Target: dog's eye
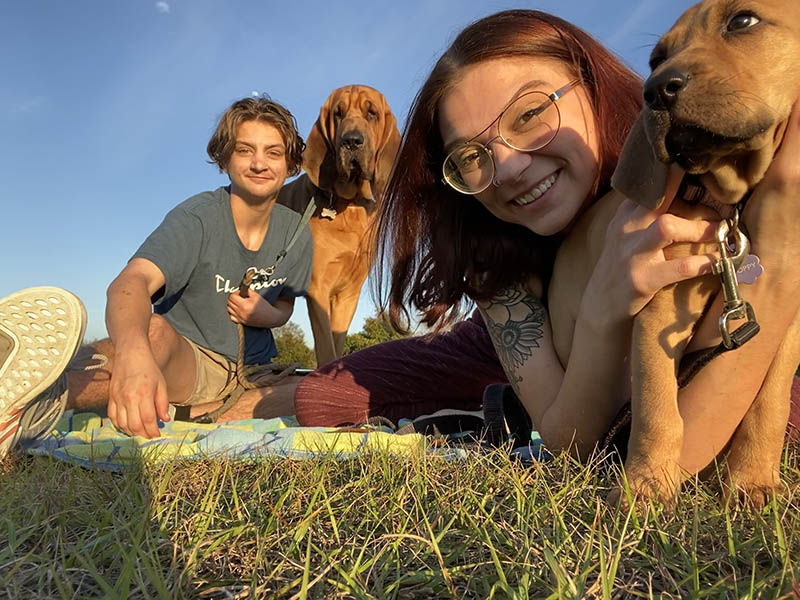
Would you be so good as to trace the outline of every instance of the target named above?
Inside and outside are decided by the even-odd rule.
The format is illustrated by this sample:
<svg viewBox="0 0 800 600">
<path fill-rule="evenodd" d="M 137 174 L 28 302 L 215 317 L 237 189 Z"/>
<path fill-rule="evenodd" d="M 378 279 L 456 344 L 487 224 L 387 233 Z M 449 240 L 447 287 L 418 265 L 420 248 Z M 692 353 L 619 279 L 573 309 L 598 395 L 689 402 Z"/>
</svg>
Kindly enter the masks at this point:
<svg viewBox="0 0 800 600">
<path fill-rule="evenodd" d="M 760 19 L 751 13 L 740 13 L 733 17 L 729 22 L 727 28 L 728 32 L 739 31 L 748 29 L 760 23 Z"/>
<path fill-rule="evenodd" d="M 335 118 L 340 119 L 343 117 L 344 113 L 343 107 L 340 105 L 338 105 L 335 110 L 334 114 Z"/>
<path fill-rule="evenodd" d="M 370 107 L 367 111 L 367 117 L 370 119 L 376 119 L 378 118 L 378 114 L 376 110 L 374 108 Z"/>
<path fill-rule="evenodd" d="M 649 65 L 650 70 L 653 71 L 657 69 L 666 59 L 664 56 L 657 55 L 659 56 L 654 56 L 650 58 Z"/>
</svg>

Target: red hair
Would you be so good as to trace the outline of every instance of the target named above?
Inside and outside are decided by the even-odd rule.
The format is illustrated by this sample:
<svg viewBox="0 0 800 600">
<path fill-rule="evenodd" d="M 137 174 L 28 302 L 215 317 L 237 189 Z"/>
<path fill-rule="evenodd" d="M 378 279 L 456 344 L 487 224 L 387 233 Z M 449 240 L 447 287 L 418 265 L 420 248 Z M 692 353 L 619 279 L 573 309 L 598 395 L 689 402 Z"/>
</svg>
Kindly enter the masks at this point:
<svg viewBox="0 0 800 600">
<path fill-rule="evenodd" d="M 584 86 L 594 111 L 600 147 L 598 173 L 590 202 L 609 189 L 611 176 L 625 139 L 641 107 L 641 79 L 588 33 L 557 17 L 534 10 L 509 10 L 485 17 L 464 29 L 436 64 L 410 108 L 402 142 L 373 233 L 377 246 L 375 282 L 380 305 L 387 310 L 393 326 L 402 330 L 408 326 L 410 306 L 422 313 L 422 323 L 440 328 L 460 316 L 465 300 L 488 300 L 502 290 L 535 276 L 548 281 L 559 241 L 558 236 L 542 237 L 519 225 L 507 223 L 491 215 L 477 200 L 472 203 L 440 181 L 444 149 L 438 126 L 438 104 L 467 66 L 498 58 L 515 57 L 553 58 L 561 62 Z M 383 273 L 387 269 L 391 274 L 387 302 Z"/>
</svg>

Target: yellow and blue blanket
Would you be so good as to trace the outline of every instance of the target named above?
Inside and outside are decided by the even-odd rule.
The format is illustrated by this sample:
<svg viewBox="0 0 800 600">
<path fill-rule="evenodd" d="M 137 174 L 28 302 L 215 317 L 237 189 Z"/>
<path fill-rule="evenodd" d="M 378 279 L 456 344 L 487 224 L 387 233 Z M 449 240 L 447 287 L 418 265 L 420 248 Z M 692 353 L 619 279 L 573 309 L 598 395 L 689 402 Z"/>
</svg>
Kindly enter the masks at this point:
<svg viewBox="0 0 800 600">
<path fill-rule="evenodd" d="M 114 470 L 143 461 L 156 462 L 179 458 L 254 458 L 268 456 L 302 459 L 333 455 L 339 458 L 348 458 L 360 453 L 378 450 L 402 454 L 435 453 L 450 458 L 465 457 L 464 449 L 435 447 L 429 438 L 418 433 L 398 435 L 387 427 L 327 428 L 317 427 L 300 427 L 294 417 L 243 420 L 217 424 L 204 424 L 176 421 L 160 424 L 161 437 L 154 439 L 128 436 L 116 430 L 109 420 L 92 413 L 77 413 L 67 411 L 52 432 L 26 449 L 29 454 L 50 455 L 58 459 L 86 466 Z"/>
</svg>

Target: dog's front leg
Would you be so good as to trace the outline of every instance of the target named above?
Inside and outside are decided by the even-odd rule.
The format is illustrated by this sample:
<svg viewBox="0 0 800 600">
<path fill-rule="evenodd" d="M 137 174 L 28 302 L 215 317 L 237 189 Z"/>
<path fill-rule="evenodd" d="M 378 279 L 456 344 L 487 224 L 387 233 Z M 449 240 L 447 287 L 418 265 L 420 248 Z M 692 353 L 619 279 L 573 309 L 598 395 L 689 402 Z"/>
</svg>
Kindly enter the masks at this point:
<svg viewBox="0 0 800 600">
<path fill-rule="evenodd" d="M 794 320 L 771 364 L 760 390 L 734 435 L 727 459 L 727 475 L 729 491 L 740 494 L 746 502 L 759 509 L 765 505 L 772 493 L 783 492 L 780 476 L 780 464 L 790 407 L 791 388 L 795 372 L 800 361 L 800 312 Z"/>
<path fill-rule="evenodd" d="M 330 320 L 330 301 L 326 292 L 310 288 L 306 299 L 310 324 L 311 324 L 314 341 L 314 347 L 318 368 L 336 359 L 336 355 Z"/>
<path fill-rule="evenodd" d="M 634 320 L 631 351 L 632 391 L 632 421 L 625 472 L 630 492 L 635 500 L 659 499 L 665 503 L 671 501 L 681 481 L 678 463 L 683 436 L 683 422 L 678 410 L 676 370 L 685 342 L 682 332 L 669 331 L 675 323 L 675 308 L 674 289 L 668 288 L 658 292 Z M 611 503 L 626 502 L 626 490 L 615 487 L 608 498 Z"/>
</svg>

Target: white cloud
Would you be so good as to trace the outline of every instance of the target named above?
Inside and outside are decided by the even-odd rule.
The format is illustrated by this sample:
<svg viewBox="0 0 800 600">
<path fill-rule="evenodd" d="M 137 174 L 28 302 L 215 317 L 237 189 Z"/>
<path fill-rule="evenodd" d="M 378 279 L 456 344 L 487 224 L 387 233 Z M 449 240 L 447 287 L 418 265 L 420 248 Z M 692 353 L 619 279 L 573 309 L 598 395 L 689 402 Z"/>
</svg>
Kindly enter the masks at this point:
<svg viewBox="0 0 800 600">
<path fill-rule="evenodd" d="M 155 7 L 158 12 L 164 14 L 168 14 L 170 11 L 170 7 L 168 3 L 162 0 L 155 3 Z"/>
<path fill-rule="evenodd" d="M 13 115 L 24 115 L 38 112 L 46 106 L 48 100 L 43 96 L 35 96 L 19 100 L 11 107 L 10 112 Z"/>
</svg>

